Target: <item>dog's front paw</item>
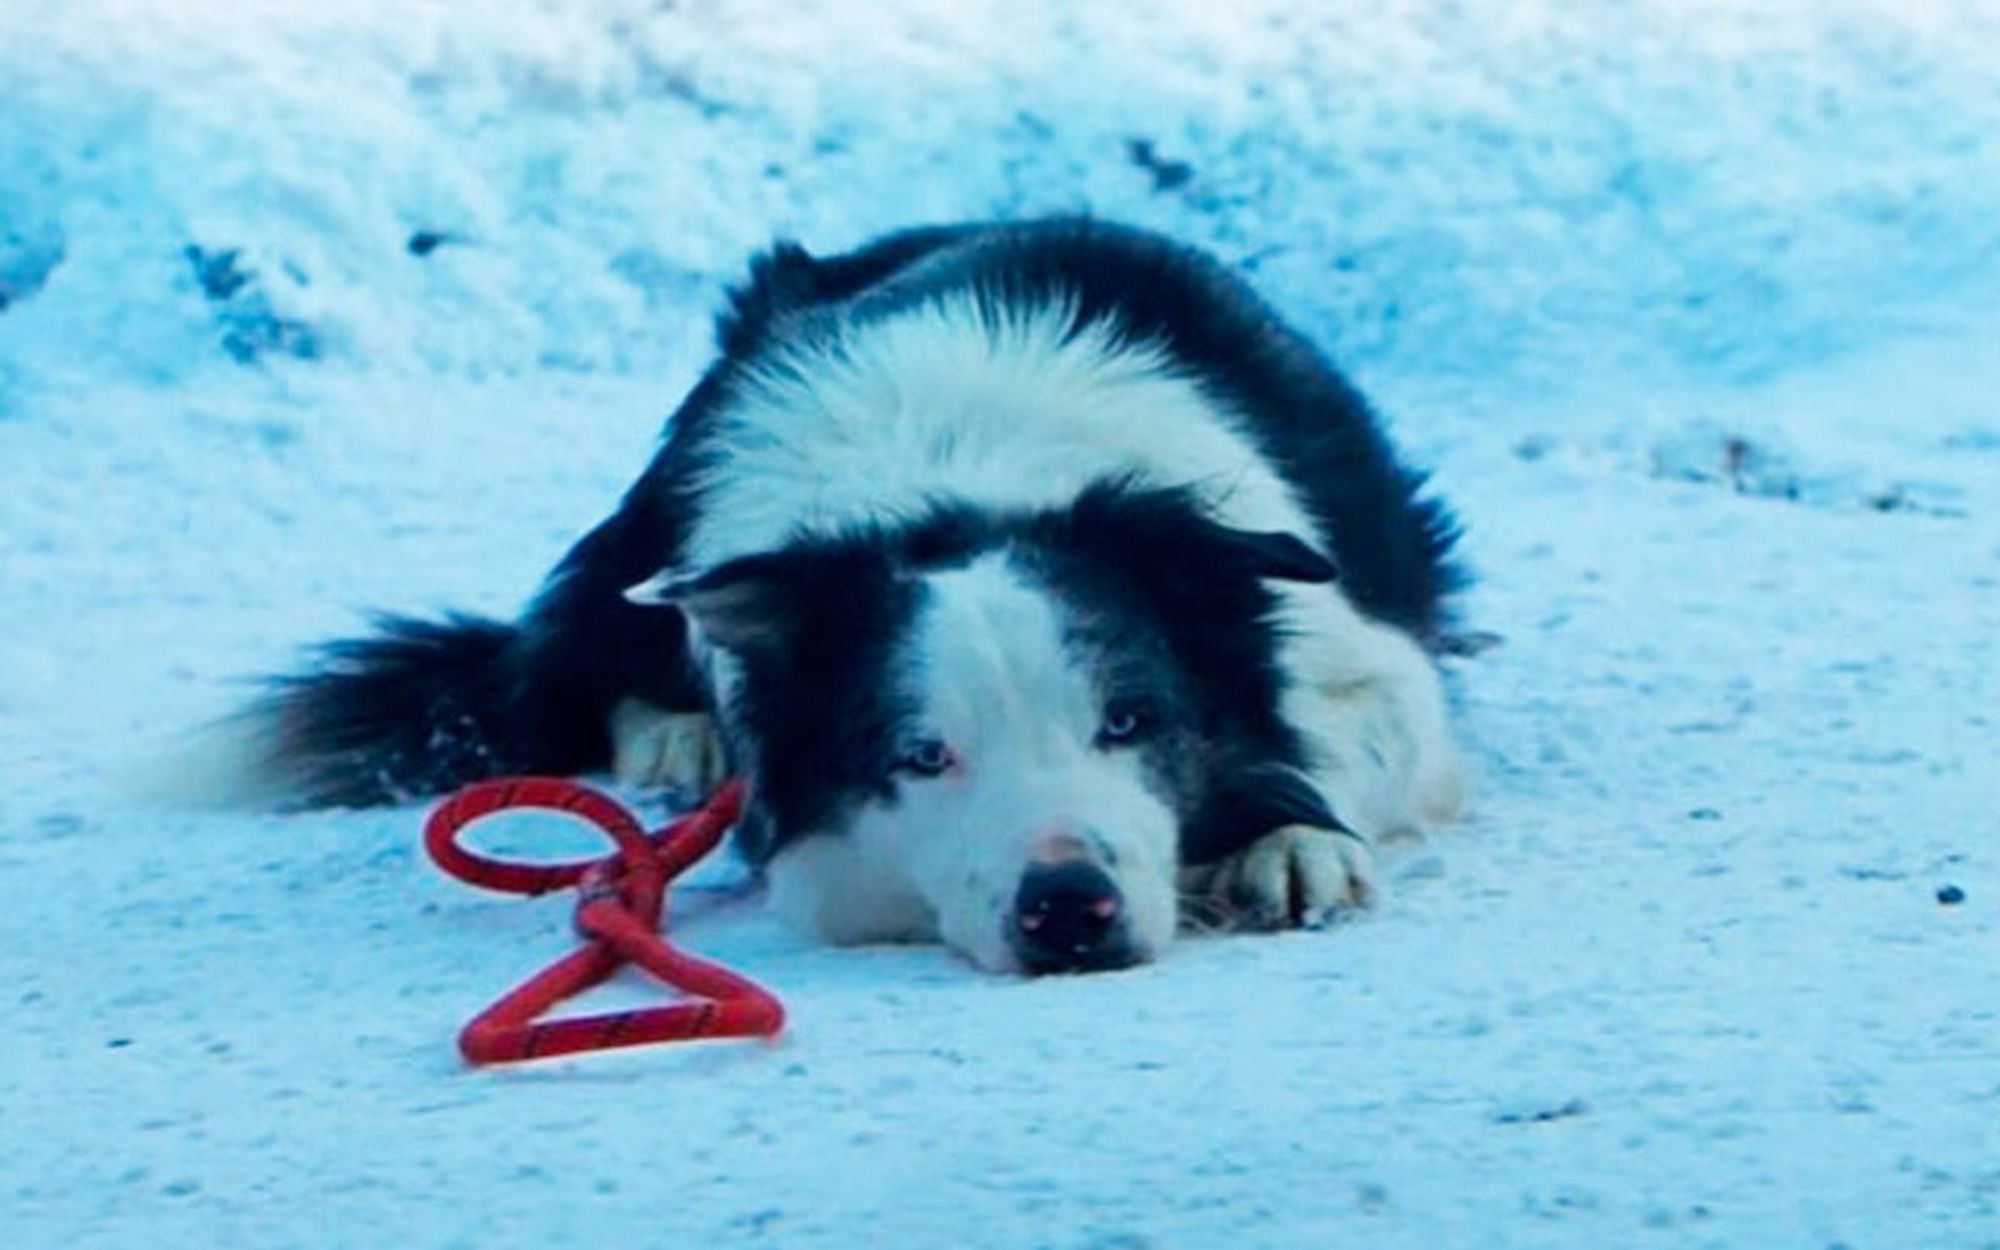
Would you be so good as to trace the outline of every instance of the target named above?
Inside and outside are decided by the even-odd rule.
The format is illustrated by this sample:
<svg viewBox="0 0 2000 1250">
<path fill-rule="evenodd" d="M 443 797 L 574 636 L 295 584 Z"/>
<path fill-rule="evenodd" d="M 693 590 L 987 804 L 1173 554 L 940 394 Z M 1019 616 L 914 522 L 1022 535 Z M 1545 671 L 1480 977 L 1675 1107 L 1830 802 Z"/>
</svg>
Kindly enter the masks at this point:
<svg viewBox="0 0 2000 1250">
<path fill-rule="evenodd" d="M 706 713 L 676 713 L 638 699 L 624 699 L 613 710 L 610 727 L 614 751 L 613 772 L 621 783 L 638 787 L 673 789 L 695 799 L 708 794 L 726 777 L 726 756 L 713 717 Z"/>
<path fill-rule="evenodd" d="M 1206 888 L 1227 922 L 1235 927 L 1265 929 L 1322 927 L 1373 903 L 1376 897 L 1373 855 L 1366 841 L 1350 833 L 1294 824 L 1275 830 L 1217 867 Z"/>
</svg>

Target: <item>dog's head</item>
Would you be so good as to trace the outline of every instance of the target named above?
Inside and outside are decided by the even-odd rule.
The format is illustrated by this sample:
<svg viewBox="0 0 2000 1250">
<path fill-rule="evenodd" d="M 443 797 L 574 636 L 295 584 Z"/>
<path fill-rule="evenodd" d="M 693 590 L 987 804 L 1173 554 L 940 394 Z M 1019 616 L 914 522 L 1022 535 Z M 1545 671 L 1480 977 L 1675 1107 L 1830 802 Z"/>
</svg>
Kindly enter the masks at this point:
<svg viewBox="0 0 2000 1250">
<path fill-rule="evenodd" d="M 1328 582 L 1335 568 L 1299 538 L 1218 525 L 1191 493 L 1106 483 L 1063 510 L 1005 516 L 947 507 L 913 524 L 820 537 L 637 589 L 634 598 L 678 606 L 710 666 L 735 764 L 750 777 L 756 808 L 744 841 L 792 905 L 841 937 L 891 936 L 908 912 L 984 968 L 1033 972 L 1118 967 L 1157 955 L 1176 930 L 1176 869 L 1232 849 L 1262 818 L 1257 803 L 1296 801 L 1298 743 L 1280 716 L 1275 581 Z"/>
</svg>

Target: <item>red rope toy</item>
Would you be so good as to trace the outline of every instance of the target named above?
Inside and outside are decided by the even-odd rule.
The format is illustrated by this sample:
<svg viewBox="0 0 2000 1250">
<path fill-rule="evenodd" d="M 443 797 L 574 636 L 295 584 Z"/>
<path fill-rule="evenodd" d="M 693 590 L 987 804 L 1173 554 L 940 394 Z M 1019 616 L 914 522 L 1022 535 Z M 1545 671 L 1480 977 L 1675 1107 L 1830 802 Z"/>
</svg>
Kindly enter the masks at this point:
<svg viewBox="0 0 2000 1250">
<path fill-rule="evenodd" d="M 587 943 L 491 1004 L 468 1024 L 458 1037 L 461 1053 L 470 1064 L 501 1063 L 659 1042 L 736 1037 L 772 1037 L 782 1029 L 785 1011 L 773 995 L 748 979 L 672 947 L 661 934 L 666 885 L 714 848 L 742 812 L 743 783 L 728 782 L 700 809 L 649 835 L 632 813 L 600 791 L 560 778 L 528 777 L 481 782 L 462 790 L 434 810 L 425 826 L 425 848 L 443 871 L 479 887 L 532 896 L 575 885 L 580 889 L 574 924 Z M 462 829 L 488 816 L 514 807 L 557 810 L 588 821 L 612 839 L 618 850 L 605 859 L 549 864 L 508 862 L 477 855 L 457 842 Z M 667 1006 L 537 1022 L 541 1012 L 607 979 L 626 963 L 636 964 L 665 983 L 702 999 Z"/>
</svg>

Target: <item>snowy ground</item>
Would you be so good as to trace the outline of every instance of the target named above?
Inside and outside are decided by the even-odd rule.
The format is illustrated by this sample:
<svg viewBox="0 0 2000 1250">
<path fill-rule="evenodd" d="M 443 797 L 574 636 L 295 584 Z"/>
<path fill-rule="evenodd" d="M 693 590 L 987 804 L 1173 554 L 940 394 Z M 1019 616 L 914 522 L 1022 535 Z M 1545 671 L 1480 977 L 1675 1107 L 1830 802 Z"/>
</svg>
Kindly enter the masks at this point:
<svg viewBox="0 0 2000 1250">
<path fill-rule="evenodd" d="M 569 1245 L 1208 1247 L 1212 1245 L 1996 1246 L 2000 1231 L 2000 279 L 2000 11 L 1990 4 L 1426 4 L 1065 9 L 1052 3 L 820 6 L 572 0 L 270 6 L 0 0 L 0 1003 L 0 1245 L 28 1247 Z M 1504 641 L 1454 670 L 1483 784 L 1468 826 L 1397 858 L 1380 914 L 1332 933 L 1196 940 L 1129 974 L 1020 983 L 980 977 L 937 950 L 814 950 L 727 894 L 685 899 L 678 932 L 778 988 L 795 1020 L 781 1044 L 652 1050 L 489 1074 L 460 1069 L 450 1036 L 487 997 L 567 946 L 565 904 L 479 897 L 412 857 L 419 810 L 271 817 L 170 813 L 123 796 L 122 778 L 307 640 L 354 627 L 358 607 L 509 609 L 626 482 L 701 356 L 704 313 L 745 250 L 776 230 L 832 247 L 909 220 L 1080 207 L 1174 229 L 1233 258 L 1346 360 L 1471 523 L 1471 621 Z"/>
</svg>

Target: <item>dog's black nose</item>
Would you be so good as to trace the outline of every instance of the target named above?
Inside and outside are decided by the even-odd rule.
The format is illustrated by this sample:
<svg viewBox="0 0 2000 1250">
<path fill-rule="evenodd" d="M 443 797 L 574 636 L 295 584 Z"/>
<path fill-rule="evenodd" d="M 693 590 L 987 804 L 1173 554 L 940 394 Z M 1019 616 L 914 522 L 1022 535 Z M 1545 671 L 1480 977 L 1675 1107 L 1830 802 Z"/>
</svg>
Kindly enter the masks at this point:
<svg viewBox="0 0 2000 1250">
<path fill-rule="evenodd" d="M 1122 894 L 1102 869 L 1086 861 L 1074 860 L 1062 863 L 1033 865 L 1024 873 L 1016 899 L 1010 938 L 1025 970 L 1031 974 L 1100 970 L 1127 966 L 1136 961 L 1126 926 Z"/>
</svg>

